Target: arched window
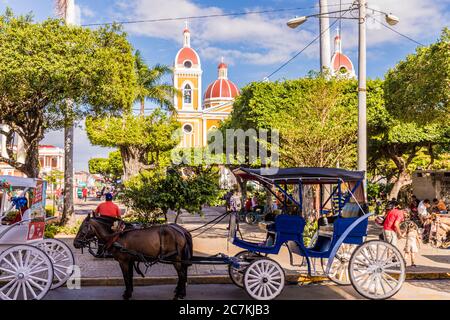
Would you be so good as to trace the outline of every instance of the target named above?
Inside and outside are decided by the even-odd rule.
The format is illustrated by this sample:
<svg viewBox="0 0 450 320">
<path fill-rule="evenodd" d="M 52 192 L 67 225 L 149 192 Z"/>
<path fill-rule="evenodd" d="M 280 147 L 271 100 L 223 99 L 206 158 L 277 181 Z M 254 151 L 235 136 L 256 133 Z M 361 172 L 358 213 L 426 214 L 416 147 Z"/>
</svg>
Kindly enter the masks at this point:
<svg viewBox="0 0 450 320">
<path fill-rule="evenodd" d="M 188 84 L 186 84 L 183 90 L 184 103 L 191 104 L 192 102 L 192 89 L 190 85 Z"/>
</svg>

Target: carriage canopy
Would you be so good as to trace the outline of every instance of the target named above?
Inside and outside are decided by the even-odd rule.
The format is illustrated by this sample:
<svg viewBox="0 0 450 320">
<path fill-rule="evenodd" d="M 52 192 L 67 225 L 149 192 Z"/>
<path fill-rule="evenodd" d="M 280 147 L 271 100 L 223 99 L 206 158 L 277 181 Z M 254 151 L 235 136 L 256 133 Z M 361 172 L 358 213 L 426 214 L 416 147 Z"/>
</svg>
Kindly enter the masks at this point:
<svg viewBox="0 0 450 320">
<path fill-rule="evenodd" d="M 300 167 L 288 168 L 272 168 L 264 169 L 266 168 L 254 169 L 241 167 L 233 171 L 234 175 L 240 177 L 245 180 L 254 180 L 267 183 L 277 183 L 298 184 L 300 180 L 304 184 L 320 184 L 333 183 L 339 180 L 346 182 L 355 182 L 362 181 L 365 175 L 364 171 L 351 171 L 343 169 L 333 168 Z"/>
<path fill-rule="evenodd" d="M 0 175 L 0 182 L 4 181 L 6 182 L 13 187 L 34 188 L 36 187 L 38 179 L 30 178 L 20 177 L 5 175 Z"/>
</svg>

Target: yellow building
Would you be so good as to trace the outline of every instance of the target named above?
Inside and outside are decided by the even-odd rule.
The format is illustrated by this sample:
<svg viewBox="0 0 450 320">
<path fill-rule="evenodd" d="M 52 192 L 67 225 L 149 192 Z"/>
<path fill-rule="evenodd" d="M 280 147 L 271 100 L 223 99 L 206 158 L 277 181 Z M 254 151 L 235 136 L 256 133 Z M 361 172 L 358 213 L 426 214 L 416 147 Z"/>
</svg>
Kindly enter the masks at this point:
<svg viewBox="0 0 450 320">
<path fill-rule="evenodd" d="M 218 127 L 221 121 L 228 117 L 232 109 L 232 105 L 235 97 L 239 94 L 239 90 L 235 84 L 228 79 L 227 70 L 227 66 L 222 60 L 218 66 L 218 79 L 211 83 L 207 88 L 204 97 L 202 97 L 202 71 L 200 58 L 196 51 L 190 45 L 190 32 L 186 26 L 183 32 L 183 46 L 178 52 L 175 58 L 174 69 L 174 87 L 179 91 L 174 97 L 174 105 L 177 110 L 177 117 L 182 126 L 182 134 L 181 147 L 197 147 L 206 146 L 207 142 L 207 132 Z"/>
</svg>

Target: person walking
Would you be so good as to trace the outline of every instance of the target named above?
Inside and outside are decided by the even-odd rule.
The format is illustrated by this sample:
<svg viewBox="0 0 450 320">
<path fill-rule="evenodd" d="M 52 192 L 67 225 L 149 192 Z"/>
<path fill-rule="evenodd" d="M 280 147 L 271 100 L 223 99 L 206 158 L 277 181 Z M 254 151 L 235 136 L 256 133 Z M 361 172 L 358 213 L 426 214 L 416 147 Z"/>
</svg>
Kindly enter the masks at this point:
<svg viewBox="0 0 450 320">
<path fill-rule="evenodd" d="M 400 224 L 404 219 L 404 215 L 403 210 L 399 209 L 397 201 L 391 201 L 387 208 L 387 213 L 383 223 L 383 230 L 384 240 L 392 245 L 397 246 L 398 239 L 402 238 L 402 233 L 400 228 Z"/>
<path fill-rule="evenodd" d="M 82 190 L 82 197 L 85 203 L 87 201 L 88 191 L 88 190 L 85 186 Z"/>
<path fill-rule="evenodd" d="M 405 262 L 407 261 L 408 255 L 410 255 L 411 263 L 411 267 L 416 267 L 415 261 L 415 257 L 416 253 L 418 253 L 420 245 L 420 238 L 417 225 L 413 222 L 409 222 L 407 225 L 405 234 L 406 240 L 404 251 L 405 253 Z"/>
</svg>

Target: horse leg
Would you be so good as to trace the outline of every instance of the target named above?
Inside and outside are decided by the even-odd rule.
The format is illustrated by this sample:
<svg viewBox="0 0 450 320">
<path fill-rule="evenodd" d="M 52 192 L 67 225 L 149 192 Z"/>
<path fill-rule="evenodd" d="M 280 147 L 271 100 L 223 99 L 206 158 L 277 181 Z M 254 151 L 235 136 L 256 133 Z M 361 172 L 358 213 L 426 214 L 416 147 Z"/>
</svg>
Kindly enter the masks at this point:
<svg viewBox="0 0 450 320">
<path fill-rule="evenodd" d="M 133 290 L 133 267 L 134 261 L 132 260 L 131 259 L 128 263 L 128 275 L 129 289 L 130 297 L 132 296 Z"/>
<path fill-rule="evenodd" d="M 189 266 L 185 264 L 182 264 L 181 266 L 182 270 L 182 274 L 183 276 L 181 281 L 181 285 L 180 292 L 179 292 L 182 298 L 184 298 L 186 295 L 186 286 L 188 278 L 188 268 Z"/>
<path fill-rule="evenodd" d="M 130 265 L 129 261 L 120 261 L 120 267 L 122 271 L 123 277 L 125 284 L 126 289 L 125 290 L 122 296 L 123 296 L 123 299 L 128 300 L 130 297 L 131 299 L 132 291 L 132 282 L 130 285 Z M 131 269 L 131 279 L 132 277 L 132 267 Z"/>
<path fill-rule="evenodd" d="M 185 294 L 185 287 L 183 291 L 183 287 L 185 283 L 183 283 L 184 276 L 183 273 L 183 266 L 182 264 L 178 262 L 179 263 L 174 263 L 173 265 L 177 272 L 178 278 L 177 286 L 176 286 L 175 290 L 175 294 L 173 299 L 175 300 L 184 298 Z M 184 290 L 184 294 L 183 296 L 183 292 Z"/>
</svg>

